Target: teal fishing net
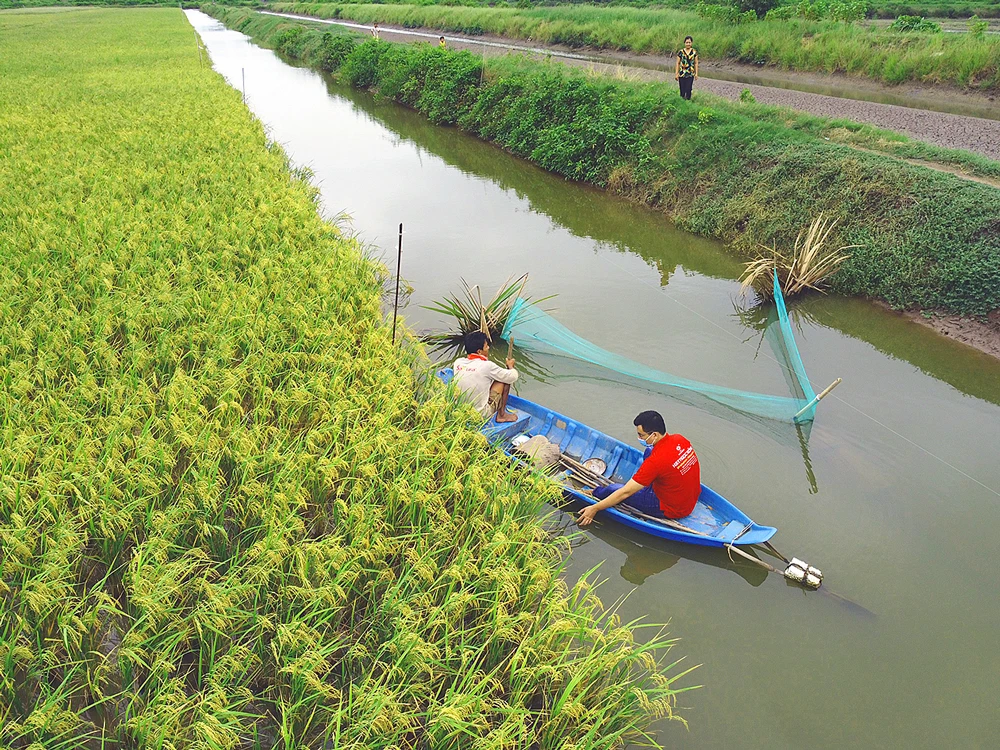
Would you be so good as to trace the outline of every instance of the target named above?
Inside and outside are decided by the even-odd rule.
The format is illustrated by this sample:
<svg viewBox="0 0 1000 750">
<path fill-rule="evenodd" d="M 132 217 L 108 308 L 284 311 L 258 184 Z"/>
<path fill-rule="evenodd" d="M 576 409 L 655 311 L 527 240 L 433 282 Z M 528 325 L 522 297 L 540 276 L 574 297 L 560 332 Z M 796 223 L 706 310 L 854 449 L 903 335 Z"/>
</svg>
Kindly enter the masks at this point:
<svg viewBox="0 0 1000 750">
<path fill-rule="evenodd" d="M 775 420 L 801 422 L 813 420 L 816 406 L 811 403 L 815 395 L 806 375 L 795 341 L 782 294 L 775 274 L 774 285 L 777 321 L 775 340 L 792 390 L 793 396 L 774 396 L 713 385 L 673 375 L 642 364 L 603 349 L 575 334 L 541 309 L 521 297 L 517 300 L 507 320 L 501 337 L 508 341 L 512 335 L 518 346 L 532 351 L 569 357 L 602 367 L 644 382 L 700 394 L 715 402 L 740 411 Z"/>
</svg>

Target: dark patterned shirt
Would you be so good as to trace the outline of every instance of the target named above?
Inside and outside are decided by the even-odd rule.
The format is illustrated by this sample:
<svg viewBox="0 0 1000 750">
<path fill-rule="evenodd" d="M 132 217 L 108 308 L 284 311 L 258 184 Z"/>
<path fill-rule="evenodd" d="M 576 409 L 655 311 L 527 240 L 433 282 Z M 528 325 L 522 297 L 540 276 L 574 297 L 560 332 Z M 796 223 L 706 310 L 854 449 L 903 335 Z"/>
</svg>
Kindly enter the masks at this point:
<svg viewBox="0 0 1000 750">
<path fill-rule="evenodd" d="M 693 77 L 695 74 L 695 66 L 697 59 L 697 50 L 692 47 L 690 51 L 682 49 L 678 52 L 679 66 L 679 77 Z"/>
</svg>

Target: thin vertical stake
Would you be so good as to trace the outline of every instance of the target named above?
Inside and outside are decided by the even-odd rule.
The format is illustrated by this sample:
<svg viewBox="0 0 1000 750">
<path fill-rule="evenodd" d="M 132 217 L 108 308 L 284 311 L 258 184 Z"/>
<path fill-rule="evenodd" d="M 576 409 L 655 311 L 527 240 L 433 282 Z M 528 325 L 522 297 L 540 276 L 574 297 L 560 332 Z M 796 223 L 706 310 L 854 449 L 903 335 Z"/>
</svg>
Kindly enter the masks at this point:
<svg viewBox="0 0 1000 750">
<path fill-rule="evenodd" d="M 393 316 L 392 340 L 393 346 L 395 342 L 397 316 L 399 296 L 400 273 L 403 231 L 403 224 L 400 222 L 399 230 L 396 283 L 395 288 L 395 296 Z"/>
<path fill-rule="evenodd" d="M 200 67 L 203 67 L 202 49 L 202 45 L 199 37 L 197 31 L 193 30 L 195 38 L 199 53 L 199 59 Z"/>
<path fill-rule="evenodd" d="M 243 103 L 245 104 L 246 97 L 245 90 L 245 68 L 241 68 L 242 81 L 243 97 Z"/>
</svg>

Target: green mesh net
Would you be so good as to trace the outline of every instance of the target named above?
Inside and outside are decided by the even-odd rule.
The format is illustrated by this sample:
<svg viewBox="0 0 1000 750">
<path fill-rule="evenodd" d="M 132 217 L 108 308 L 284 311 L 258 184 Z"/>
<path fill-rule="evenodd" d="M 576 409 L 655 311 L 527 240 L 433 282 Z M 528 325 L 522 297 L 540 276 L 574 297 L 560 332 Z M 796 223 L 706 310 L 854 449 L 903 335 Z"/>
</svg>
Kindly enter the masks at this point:
<svg viewBox="0 0 1000 750">
<path fill-rule="evenodd" d="M 507 340 L 513 335 L 518 346 L 532 351 L 569 357 L 608 369 L 646 383 L 700 394 L 719 404 L 744 412 L 770 419 L 798 422 L 811 421 L 815 416 L 814 392 L 810 384 L 797 348 L 776 274 L 774 282 L 777 322 L 772 340 L 775 344 L 793 392 L 793 396 L 775 396 L 717 386 L 673 375 L 642 364 L 603 349 L 578 336 L 533 304 L 521 298 L 517 300 L 507 320 L 501 337 Z"/>
</svg>

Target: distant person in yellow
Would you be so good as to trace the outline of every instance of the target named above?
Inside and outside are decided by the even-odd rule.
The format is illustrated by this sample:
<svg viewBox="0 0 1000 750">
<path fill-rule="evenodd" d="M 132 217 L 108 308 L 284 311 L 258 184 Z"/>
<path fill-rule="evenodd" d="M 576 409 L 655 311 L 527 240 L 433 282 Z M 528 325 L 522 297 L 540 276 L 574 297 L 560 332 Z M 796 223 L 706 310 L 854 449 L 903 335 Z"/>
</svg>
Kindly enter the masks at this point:
<svg viewBox="0 0 1000 750">
<path fill-rule="evenodd" d="M 446 41 L 444 36 L 440 36 L 438 45 L 440 49 L 446 49 Z"/>
<path fill-rule="evenodd" d="M 680 94 L 683 99 L 691 100 L 693 83 L 698 77 L 698 52 L 693 46 L 693 40 L 691 36 L 686 36 L 684 40 L 684 47 L 678 52 L 675 65 L 675 79 L 679 82 Z"/>
<path fill-rule="evenodd" d="M 486 420 L 496 414 L 497 423 L 517 421 L 516 415 L 503 409 L 499 411 L 505 388 L 509 394 L 510 385 L 514 383 L 518 377 L 514 359 L 509 357 L 506 361 L 507 369 L 503 368 L 488 359 L 489 345 L 486 334 L 480 331 L 474 331 L 466 334 L 464 344 L 468 356 L 456 359 L 453 366 L 455 385 L 475 407 Z"/>
<path fill-rule="evenodd" d="M 380 39 L 380 30 L 378 22 L 375 22 L 371 30 L 372 37 L 377 40 Z"/>
</svg>

